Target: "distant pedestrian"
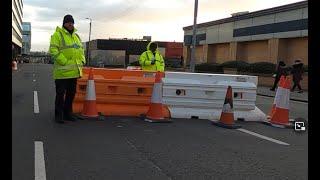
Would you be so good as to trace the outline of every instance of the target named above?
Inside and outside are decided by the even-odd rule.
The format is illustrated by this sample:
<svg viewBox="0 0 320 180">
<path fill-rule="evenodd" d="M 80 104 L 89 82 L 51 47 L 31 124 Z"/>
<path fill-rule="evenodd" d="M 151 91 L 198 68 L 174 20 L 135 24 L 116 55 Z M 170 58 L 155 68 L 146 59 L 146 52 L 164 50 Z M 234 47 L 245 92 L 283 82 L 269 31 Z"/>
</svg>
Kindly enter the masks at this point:
<svg viewBox="0 0 320 180">
<path fill-rule="evenodd" d="M 303 64 L 300 59 L 294 61 L 296 62 L 291 66 L 293 67 L 291 71 L 292 76 L 293 78 L 293 82 L 294 84 L 292 88 L 291 87 L 291 92 L 294 92 L 295 87 L 298 87 L 299 90 L 298 93 L 302 93 L 303 92 L 301 87 L 300 82 L 302 80 L 303 70 Z"/>
<path fill-rule="evenodd" d="M 184 63 L 184 59 L 182 55 L 180 61 L 180 66 L 183 67 Z"/>
<path fill-rule="evenodd" d="M 54 63 L 53 68 L 53 77 L 55 80 L 56 89 L 55 110 L 55 118 L 56 122 L 60 123 L 64 123 L 64 120 L 71 121 L 75 121 L 76 119 L 72 112 L 72 105 L 76 92 L 77 77 L 79 79 L 82 75 L 82 67 L 85 63 L 84 51 L 80 37 L 76 33 L 77 29 L 74 26 L 74 18 L 70 15 L 66 15 L 63 20 L 63 27 L 57 27 L 55 33 L 51 36 L 50 45 L 49 51 L 51 56 Z"/>
<path fill-rule="evenodd" d="M 280 61 L 278 64 L 278 66 L 275 74 L 275 78 L 273 86 L 270 90 L 273 91 L 275 91 L 275 87 L 276 88 L 281 77 L 282 76 L 287 76 L 287 72 L 286 65 L 283 61 Z"/>
<path fill-rule="evenodd" d="M 143 52 L 140 56 L 139 59 L 139 63 L 141 67 L 142 70 L 149 71 L 157 71 L 164 72 L 165 64 L 164 60 L 162 56 L 158 50 L 158 46 L 156 42 L 150 42 L 147 46 L 147 51 Z"/>
</svg>

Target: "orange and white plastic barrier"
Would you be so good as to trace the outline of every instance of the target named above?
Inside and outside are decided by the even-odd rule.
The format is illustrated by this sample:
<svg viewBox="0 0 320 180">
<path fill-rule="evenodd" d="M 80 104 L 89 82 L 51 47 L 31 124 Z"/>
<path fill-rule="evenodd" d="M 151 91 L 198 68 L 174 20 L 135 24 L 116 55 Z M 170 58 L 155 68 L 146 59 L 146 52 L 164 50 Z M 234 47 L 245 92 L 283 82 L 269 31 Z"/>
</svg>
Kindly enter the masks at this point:
<svg viewBox="0 0 320 180">
<path fill-rule="evenodd" d="M 96 103 L 97 111 L 107 116 L 123 116 L 144 117 L 148 114 L 148 118 L 158 120 L 171 118 L 180 118 L 187 119 L 194 118 L 210 120 L 220 118 L 225 96 L 227 91 L 227 87 L 231 86 L 234 92 L 232 94 L 234 116 L 235 120 L 254 121 L 266 121 L 266 115 L 259 109 L 255 105 L 256 100 L 257 76 L 233 75 L 226 75 L 191 73 L 179 72 L 169 72 L 161 73 L 163 78 L 155 82 L 156 73 L 152 72 L 137 70 L 120 69 L 94 68 L 94 79 L 96 94 Z M 83 70 L 83 77 L 77 80 L 77 89 L 75 98 L 73 102 L 73 109 L 75 113 L 81 113 L 85 101 L 88 76 L 90 69 L 85 67 Z M 157 107 L 160 102 L 162 103 L 162 111 L 158 111 L 159 108 L 151 108 L 152 112 L 148 112 L 151 106 Z M 156 115 L 152 113 L 157 109 Z M 160 119 L 157 116 L 161 116 Z"/>
<path fill-rule="evenodd" d="M 98 68 L 94 68 L 94 78 L 96 94 L 96 103 L 98 112 L 103 114 L 106 116 L 123 116 L 138 117 L 145 116 L 149 108 L 152 96 L 153 88 L 155 81 L 155 72 L 149 72 L 138 70 L 116 69 Z M 87 81 L 88 81 L 89 68 L 84 67 L 83 72 L 84 74 L 82 78 L 78 79 L 77 84 L 77 89 L 75 98 L 73 102 L 73 111 L 76 113 L 81 113 L 86 94 Z M 165 113 L 165 118 L 169 118 L 170 114 L 169 112 Z"/>
<path fill-rule="evenodd" d="M 99 116 L 96 105 L 96 98 L 95 85 L 93 75 L 93 70 L 91 67 L 90 71 L 89 76 L 87 83 L 86 94 L 85 101 L 83 105 L 83 109 L 81 115 L 85 117 L 97 117 Z"/>
<path fill-rule="evenodd" d="M 279 85 L 277 89 L 273 105 L 269 116 L 268 117 L 269 120 L 268 123 L 273 126 L 283 128 L 289 127 L 293 127 L 289 120 L 289 111 L 290 93 L 291 81 L 289 77 L 286 77 L 286 79 L 283 75 L 280 79 Z"/>
<path fill-rule="evenodd" d="M 164 75 L 165 74 L 161 72 L 157 72 L 155 78 L 155 82 L 153 88 L 152 96 L 150 105 L 146 115 L 145 121 L 150 122 L 170 122 L 170 120 L 169 119 L 165 119 L 165 115 L 168 110 L 163 104 L 162 97 L 162 80 L 161 80 Z"/>
</svg>

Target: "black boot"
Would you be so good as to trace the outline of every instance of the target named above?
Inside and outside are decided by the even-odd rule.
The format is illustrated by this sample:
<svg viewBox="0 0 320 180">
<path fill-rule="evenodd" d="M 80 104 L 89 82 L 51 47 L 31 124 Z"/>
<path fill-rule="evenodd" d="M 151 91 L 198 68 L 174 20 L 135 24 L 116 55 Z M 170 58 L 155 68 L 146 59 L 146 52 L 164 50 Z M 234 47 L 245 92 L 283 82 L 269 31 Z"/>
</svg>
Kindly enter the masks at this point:
<svg viewBox="0 0 320 180">
<path fill-rule="evenodd" d="M 66 121 L 70 121 L 74 122 L 78 120 L 76 116 L 72 113 L 66 113 L 64 117 L 65 122 Z"/>
<path fill-rule="evenodd" d="M 62 124 L 64 123 L 63 118 L 63 113 L 61 113 L 55 112 L 55 122 Z"/>
</svg>

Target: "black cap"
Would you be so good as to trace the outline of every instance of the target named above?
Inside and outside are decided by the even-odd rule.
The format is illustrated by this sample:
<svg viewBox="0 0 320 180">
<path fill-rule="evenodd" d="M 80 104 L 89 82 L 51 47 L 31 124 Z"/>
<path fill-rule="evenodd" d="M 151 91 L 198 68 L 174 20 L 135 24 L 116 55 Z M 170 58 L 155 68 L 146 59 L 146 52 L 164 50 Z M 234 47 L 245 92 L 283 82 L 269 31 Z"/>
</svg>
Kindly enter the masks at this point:
<svg viewBox="0 0 320 180">
<path fill-rule="evenodd" d="M 66 15 L 65 15 L 63 20 L 63 24 L 71 22 L 74 23 L 74 19 L 73 19 L 72 15 L 68 15 L 70 14 Z"/>
</svg>

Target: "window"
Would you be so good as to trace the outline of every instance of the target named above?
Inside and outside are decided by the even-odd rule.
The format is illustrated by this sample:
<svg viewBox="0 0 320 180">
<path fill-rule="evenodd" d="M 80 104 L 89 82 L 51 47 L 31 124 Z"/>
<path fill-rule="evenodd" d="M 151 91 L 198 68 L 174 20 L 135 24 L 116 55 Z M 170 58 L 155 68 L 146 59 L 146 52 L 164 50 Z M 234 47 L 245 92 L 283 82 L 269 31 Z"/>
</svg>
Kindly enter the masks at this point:
<svg viewBox="0 0 320 180">
<path fill-rule="evenodd" d="M 23 31 L 31 31 L 31 25 L 29 24 L 25 24 L 24 22 L 23 27 Z"/>
</svg>

